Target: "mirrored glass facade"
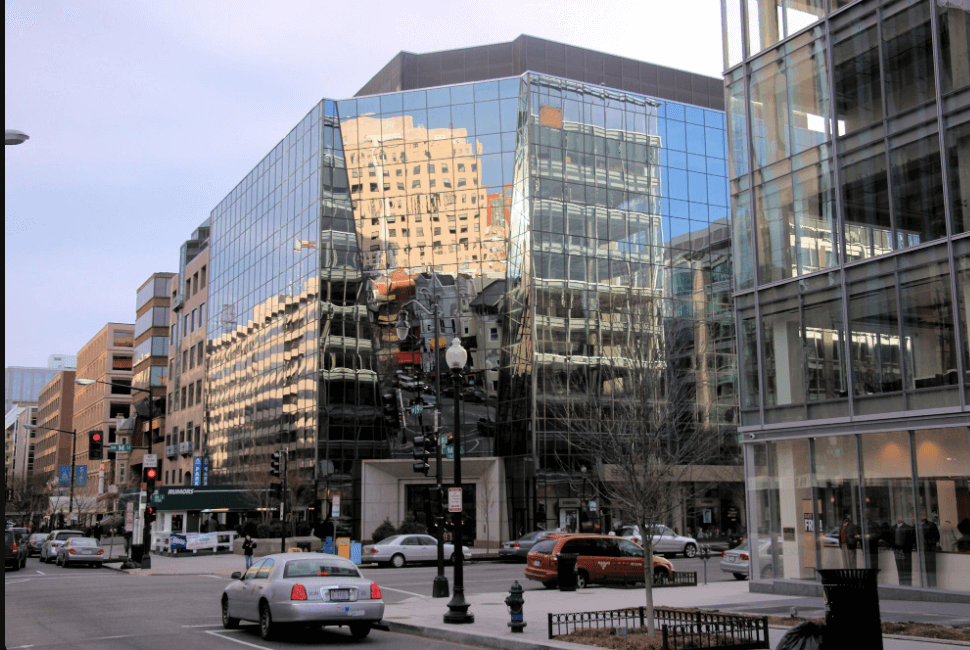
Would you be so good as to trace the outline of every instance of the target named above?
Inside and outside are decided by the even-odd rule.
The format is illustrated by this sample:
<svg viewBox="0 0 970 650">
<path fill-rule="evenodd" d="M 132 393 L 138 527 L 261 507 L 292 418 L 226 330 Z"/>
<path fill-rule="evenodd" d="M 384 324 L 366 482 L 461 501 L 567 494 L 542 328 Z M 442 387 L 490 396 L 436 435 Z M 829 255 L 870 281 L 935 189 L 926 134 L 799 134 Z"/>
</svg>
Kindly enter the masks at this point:
<svg viewBox="0 0 970 650">
<path fill-rule="evenodd" d="M 563 421 L 547 408 L 580 389 L 610 393 L 610 354 L 620 343 L 643 346 L 680 385 L 688 407 L 683 426 L 702 427 L 722 442 L 722 462 L 738 464 L 736 370 L 725 115 L 719 111 L 536 73 L 521 76 L 321 102 L 211 213 L 208 390 L 211 479 L 232 482 L 265 465 L 282 443 L 319 499 L 341 495 L 341 528 L 362 536 L 361 460 L 411 458 L 412 435 L 433 424 L 415 411 L 434 409 L 441 380 L 441 436 L 453 435 L 453 390 L 443 351 L 457 337 L 469 354 L 461 385 L 464 458 L 502 458 L 508 530 L 556 526 L 556 498 L 572 495 L 568 477 L 579 469 L 567 436 L 592 433 L 595 423 Z M 680 525 L 721 525 L 694 519 L 693 508 Z M 399 322 L 408 324 L 403 339 L 396 333 Z M 472 520 L 466 540 L 477 534 Z"/>
<path fill-rule="evenodd" d="M 749 442 L 746 470 L 751 517 L 762 542 L 762 578 L 816 580 L 815 568 L 881 568 L 880 583 L 970 592 L 967 580 L 938 580 L 939 559 L 964 574 L 970 568 L 940 555 L 955 549 L 919 532 L 965 520 L 970 531 L 970 506 L 944 507 L 939 500 L 967 504 L 967 440 L 970 417 L 966 305 L 966 192 L 970 170 L 970 141 L 964 136 L 970 113 L 970 11 L 963 2 L 844 0 L 819 1 L 723 0 L 730 170 L 735 252 L 734 295 L 739 325 L 741 431 Z M 944 443 L 952 452 L 952 484 L 920 483 L 920 454 Z M 860 544 L 849 549 L 838 534 L 846 516 L 860 531 Z M 905 541 L 889 528 L 907 527 Z M 887 551 L 902 559 L 888 568 Z"/>
</svg>

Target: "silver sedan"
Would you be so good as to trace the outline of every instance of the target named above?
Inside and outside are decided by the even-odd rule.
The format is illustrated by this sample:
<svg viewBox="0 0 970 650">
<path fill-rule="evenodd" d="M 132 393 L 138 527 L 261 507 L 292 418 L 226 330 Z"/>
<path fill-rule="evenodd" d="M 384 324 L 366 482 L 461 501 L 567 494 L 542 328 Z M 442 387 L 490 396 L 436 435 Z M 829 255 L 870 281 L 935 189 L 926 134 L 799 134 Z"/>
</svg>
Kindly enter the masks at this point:
<svg viewBox="0 0 970 650">
<path fill-rule="evenodd" d="M 314 626 L 348 626 L 353 639 L 361 639 L 368 635 L 372 626 L 384 617 L 384 604 L 379 586 L 361 575 L 355 564 L 339 556 L 319 553 L 286 553 L 267 556 L 258 560 L 243 574 L 239 572 L 232 574 L 232 581 L 225 588 L 221 598 L 222 622 L 226 629 L 238 628 L 240 620 L 258 621 L 261 636 L 265 639 L 275 637 L 281 623 Z"/>
<path fill-rule="evenodd" d="M 97 539 L 84 537 L 75 537 L 67 540 L 56 549 L 56 564 L 66 567 L 70 564 L 86 564 L 99 567 L 103 565 L 104 551 Z"/>
<path fill-rule="evenodd" d="M 418 534 L 393 535 L 371 545 L 366 545 L 362 550 L 362 564 L 375 563 L 400 568 L 409 563 L 432 562 L 437 562 L 437 540 L 430 535 Z M 444 543 L 444 560 L 454 563 L 455 546 L 450 543 Z M 471 554 L 468 547 L 463 546 L 463 557 L 466 561 L 471 559 Z"/>
<path fill-rule="evenodd" d="M 653 550 L 657 553 L 665 555 L 675 555 L 682 552 L 684 557 L 692 558 L 697 554 L 698 544 L 695 538 L 680 535 L 665 525 L 654 525 L 653 530 Z M 617 535 L 628 539 L 642 545 L 644 540 L 638 525 L 622 527 Z"/>
</svg>

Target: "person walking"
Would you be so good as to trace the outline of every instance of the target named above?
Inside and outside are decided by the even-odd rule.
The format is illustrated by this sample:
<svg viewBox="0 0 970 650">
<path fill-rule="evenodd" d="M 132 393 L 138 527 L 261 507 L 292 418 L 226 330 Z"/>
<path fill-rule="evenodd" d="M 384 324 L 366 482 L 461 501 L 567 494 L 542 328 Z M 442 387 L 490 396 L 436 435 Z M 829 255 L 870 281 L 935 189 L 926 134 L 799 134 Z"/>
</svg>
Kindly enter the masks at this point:
<svg viewBox="0 0 970 650">
<path fill-rule="evenodd" d="M 251 539 L 250 535 L 246 535 L 245 539 L 242 546 L 245 559 L 245 563 L 247 571 L 252 566 L 253 562 L 253 550 L 257 547 L 257 543 Z"/>
<path fill-rule="evenodd" d="M 861 539 L 861 532 L 859 528 L 847 513 L 840 528 L 839 536 L 839 540 L 843 558 L 843 568 L 848 569 L 856 569 L 856 551 Z"/>
</svg>

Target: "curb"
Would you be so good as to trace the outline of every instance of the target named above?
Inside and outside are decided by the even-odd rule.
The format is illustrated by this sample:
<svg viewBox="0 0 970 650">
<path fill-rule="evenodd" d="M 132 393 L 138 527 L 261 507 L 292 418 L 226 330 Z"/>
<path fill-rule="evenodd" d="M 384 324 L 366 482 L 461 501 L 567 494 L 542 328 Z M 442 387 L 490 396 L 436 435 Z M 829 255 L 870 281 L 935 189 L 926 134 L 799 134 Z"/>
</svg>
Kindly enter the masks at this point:
<svg viewBox="0 0 970 650">
<path fill-rule="evenodd" d="M 954 640 L 909 636 L 890 634 L 883 634 L 882 638 L 905 642 L 924 644 L 933 644 L 945 646 L 970 647 L 970 642 Z M 779 639 L 792 628 L 781 626 L 769 625 L 769 630 L 772 630 L 772 635 L 777 634 Z"/>
<path fill-rule="evenodd" d="M 563 649 L 590 650 L 593 646 L 571 643 L 563 641 L 552 641 L 545 643 L 493 636 L 482 633 L 468 632 L 457 629 L 447 629 L 402 623 L 385 619 L 373 627 L 379 630 L 405 634 L 477 647 L 493 648 L 500 650 L 535 650 L 553 648 Z"/>
</svg>

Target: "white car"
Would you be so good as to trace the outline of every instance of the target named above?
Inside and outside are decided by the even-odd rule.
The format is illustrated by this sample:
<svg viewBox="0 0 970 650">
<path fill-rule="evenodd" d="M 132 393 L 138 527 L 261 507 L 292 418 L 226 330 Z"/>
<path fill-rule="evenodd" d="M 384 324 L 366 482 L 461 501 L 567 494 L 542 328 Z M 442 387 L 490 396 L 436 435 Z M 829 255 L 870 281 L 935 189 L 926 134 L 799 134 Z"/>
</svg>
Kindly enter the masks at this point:
<svg viewBox="0 0 970 650">
<path fill-rule="evenodd" d="M 400 568 L 409 563 L 437 562 L 437 540 L 432 536 L 424 534 L 406 534 L 388 537 L 374 544 L 364 546 L 362 550 L 362 564 L 375 563 Z M 454 563 L 454 545 L 450 543 L 444 543 L 444 559 L 450 563 Z M 471 553 L 467 546 L 463 546 L 463 557 L 466 561 L 471 559 Z"/>
<path fill-rule="evenodd" d="M 653 549 L 655 553 L 666 555 L 674 555 L 681 553 L 688 558 L 692 558 L 696 556 L 698 549 L 698 544 L 695 538 L 680 535 L 666 526 L 658 525 L 653 527 L 655 532 L 652 541 Z M 638 525 L 621 527 L 616 536 L 623 537 L 643 546 L 643 538 Z"/>
<path fill-rule="evenodd" d="M 62 545 L 69 539 L 76 537 L 85 537 L 84 531 L 72 530 L 55 530 L 50 533 L 41 547 L 40 554 L 40 562 L 49 564 L 55 562 L 58 548 Z"/>
</svg>

